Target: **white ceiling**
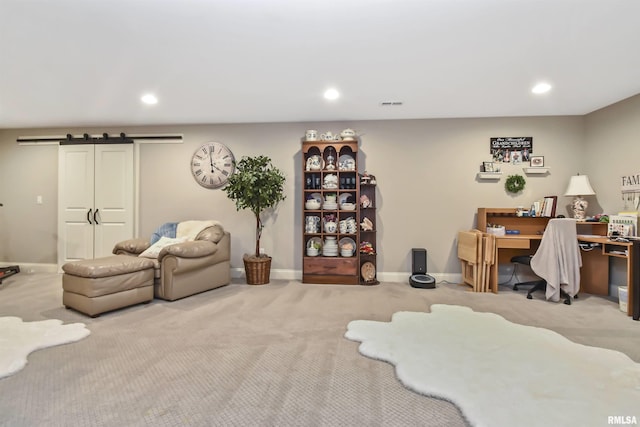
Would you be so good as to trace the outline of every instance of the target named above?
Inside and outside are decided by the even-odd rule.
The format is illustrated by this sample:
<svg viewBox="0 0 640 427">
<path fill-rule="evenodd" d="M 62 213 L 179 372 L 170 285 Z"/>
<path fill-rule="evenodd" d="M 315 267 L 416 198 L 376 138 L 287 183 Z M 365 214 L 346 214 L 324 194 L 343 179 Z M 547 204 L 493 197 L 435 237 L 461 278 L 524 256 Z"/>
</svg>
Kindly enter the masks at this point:
<svg viewBox="0 0 640 427">
<path fill-rule="evenodd" d="M 78 126 L 313 121 L 340 121 L 380 119 L 562 115 L 582 115 L 640 93 L 640 0 L 11 0 L 0 0 L 0 128 Z M 542 79 L 553 85 L 553 91 L 541 97 L 530 94 L 531 86 Z M 139 98 L 146 92 L 154 92 L 161 102 L 152 107 L 140 104 Z M 331 86 L 343 93 L 339 100 L 327 103 L 321 93 Z M 403 106 L 381 107 L 382 101 L 402 101 Z"/>
</svg>

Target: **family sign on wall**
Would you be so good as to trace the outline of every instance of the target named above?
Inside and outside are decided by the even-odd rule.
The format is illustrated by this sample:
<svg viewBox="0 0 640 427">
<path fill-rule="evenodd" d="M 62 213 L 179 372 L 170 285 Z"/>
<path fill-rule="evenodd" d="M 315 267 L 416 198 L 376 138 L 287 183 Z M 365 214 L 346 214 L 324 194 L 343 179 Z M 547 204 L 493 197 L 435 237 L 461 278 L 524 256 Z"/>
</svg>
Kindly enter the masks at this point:
<svg viewBox="0 0 640 427">
<path fill-rule="evenodd" d="M 533 137 L 490 137 L 490 150 L 492 157 L 494 163 L 505 163 L 518 164 L 524 162 L 530 162 L 533 151 Z"/>
</svg>

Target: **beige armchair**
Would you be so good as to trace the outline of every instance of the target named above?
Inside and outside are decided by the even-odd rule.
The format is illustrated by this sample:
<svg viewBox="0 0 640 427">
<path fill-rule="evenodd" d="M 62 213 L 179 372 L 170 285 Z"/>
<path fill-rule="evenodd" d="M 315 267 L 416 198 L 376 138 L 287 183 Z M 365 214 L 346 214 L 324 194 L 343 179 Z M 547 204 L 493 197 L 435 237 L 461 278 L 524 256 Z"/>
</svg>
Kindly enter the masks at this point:
<svg viewBox="0 0 640 427">
<path fill-rule="evenodd" d="M 116 244 L 113 253 L 134 256 L 148 256 L 154 263 L 154 297 L 171 301 L 230 284 L 230 235 L 220 224 L 207 226 L 197 233 L 193 239 L 165 246 L 156 254 L 148 255 L 143 253 L 152 249 L 149 241 L 141 238 L 127 240 Z"/>
</svg>

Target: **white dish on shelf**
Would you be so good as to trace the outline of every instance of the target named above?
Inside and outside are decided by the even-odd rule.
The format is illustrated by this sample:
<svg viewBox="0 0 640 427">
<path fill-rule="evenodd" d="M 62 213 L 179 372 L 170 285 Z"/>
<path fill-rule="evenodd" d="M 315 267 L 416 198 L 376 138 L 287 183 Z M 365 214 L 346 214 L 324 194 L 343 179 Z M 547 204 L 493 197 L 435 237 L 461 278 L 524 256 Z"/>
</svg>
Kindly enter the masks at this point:
<svg viewBox="0 0 640 427">
<path fill-rule="evenodd" d="M 322 254 L 325 256 L 337 256 L 339 251 L 338 249 L 338 245 L 335 239 L 335 237 L 333 238 L 327 237 L 322 249 Z"/>
<path fill-rule="evenodd" d="M 305 208 L 309 210 L 315 210 L 320 209 L 321 205 L 319 201 L 315 199 L 310 199 L 305 202 Z"/>
<path fill-rule="evenodd" d="M 350 155 L 345 154 L 340 156 L 339 155 L 338 164 L 338 170 L 341 171 L 355 171 L 356 169 L 356 163 L 354 158 Z"/>
<path fill-rule="evenodd" d="M 361 275 L 365 282 L 369 282 L 374 280 L 375 279 L 376 269 L 374 264 L 370 262 L 366 262 L 362 264 L 361 269 Z"/>
<path fill-rule="evenodd" d="M 338 176 L 335 174 L 325 174 L 323 178 L 323 185 L 322 185 L 324 189 L 338 189 Z"/>
<path fill-rule="evenodd" d="M 350 211 L 355 210 L 356 205 L 353 203 L 344 203 L 340 205 L 340 209 L 342 210 L 346 210 Z"/>
<path fill-rule="evenodd" d="M 354 197 L 355 197 L 354 193 L 346 192 L 342 192 L 344 193 L 340 193 L 338 197 L 338 203 L 340 204 L 349 203 L 349 198 L 353 199 L 352 200 L 352 204 L 354 201 Z"/>
<path fill-rule="evenodd" d="M 309 199 L 313 199 L 315 200 L 320 204 L 322 204 L 323 200 L 323 198 L 321 194 L 319 193 L 310 193 L 308 201 Z"/>
<path fill-rule="evenodd" d="M 355 242 L 352 238 L 349 237 L 345 237 L 341 239 L 340 238 L 339 245 L 341 251 L 348 249 L 350 247 L 353 254 L 357 248 L 357 246 Z"/>
<path fill-rule="evenodd" d="M 311 247 L 315 243 L 319 244 L 320 248 L 319 251 L 322 250 L 323 245 L 320 237 L 311 237 L 307 242 L 307 249 Z"/>
</svg>

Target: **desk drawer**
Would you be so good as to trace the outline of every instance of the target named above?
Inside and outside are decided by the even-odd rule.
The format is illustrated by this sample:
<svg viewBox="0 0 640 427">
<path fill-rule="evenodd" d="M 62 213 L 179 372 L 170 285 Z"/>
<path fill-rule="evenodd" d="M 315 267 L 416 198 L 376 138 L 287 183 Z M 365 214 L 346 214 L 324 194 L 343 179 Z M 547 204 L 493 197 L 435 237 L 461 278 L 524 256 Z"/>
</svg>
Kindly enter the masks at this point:
<svg viewBox="0 0 640 427">
<path fill-rule="evenodd" d="M 498 249 L 502 248 L 525 249 L 530 249 L 530 239 L 526 238 L 521 239 L 517 238 L 496 238 L 496 244 Z"/>
</svg>

